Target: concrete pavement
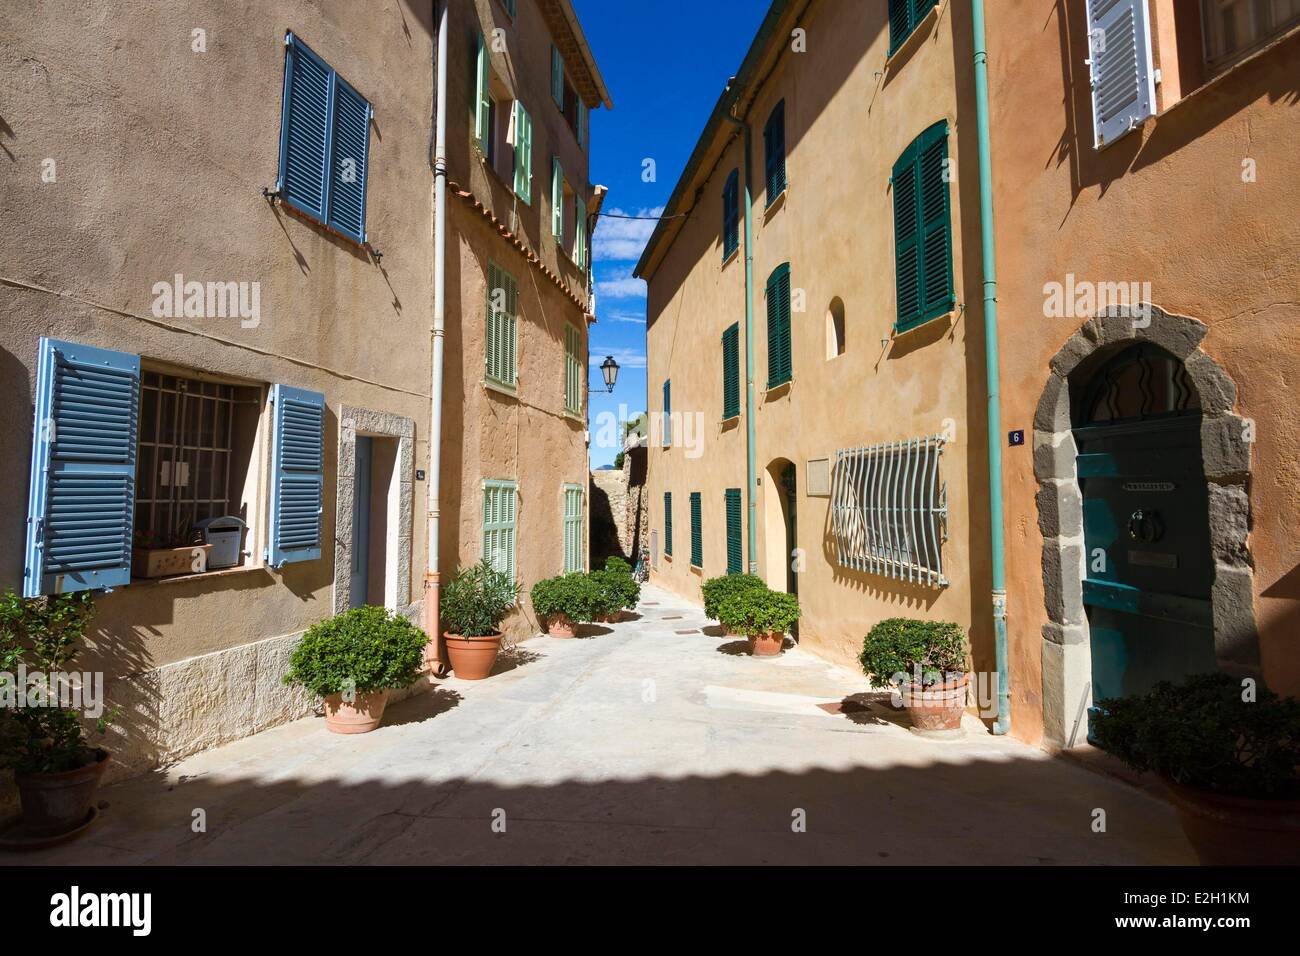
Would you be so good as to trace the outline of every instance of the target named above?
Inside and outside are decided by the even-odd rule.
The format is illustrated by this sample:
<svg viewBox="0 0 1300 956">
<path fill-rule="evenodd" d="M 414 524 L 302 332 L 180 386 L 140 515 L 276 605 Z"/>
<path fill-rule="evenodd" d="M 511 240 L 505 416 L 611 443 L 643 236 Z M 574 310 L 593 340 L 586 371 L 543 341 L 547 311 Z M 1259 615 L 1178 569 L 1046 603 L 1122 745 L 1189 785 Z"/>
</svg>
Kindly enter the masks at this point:
<svg viewBox="0 0 1300 956">
<path fill-rule="evenodd" d="M 864 678 L 793 648 L 776 660 L 751 659 L 734 640 L 712 635 L 699 609 L 648 586 L 638 621 L 590 627 L 578 641 L 542 637 L 519 644 L 487 682 L 441 681 L 433 690 L 391 707 L 379 731 L 352 737 L 328 734 L 320 718 L 305 719 L 187 759 L 174 767 L 104 789 L 108 808 L 82 840 L 48 851 L 0 856 L 0 866 L 27 863 L 383 863 L 406 864 L 493 863 L 968 864 L 1190 864 L 1196 862 L 1170 807 L 1142 791 L 1004 738 L 993 738 L 972 717 L 961 741 L 921 740 L 867 688 Z M 1093 831 L 1097 810 L 1105 811 L 1105 832 Z"/>
</svg>

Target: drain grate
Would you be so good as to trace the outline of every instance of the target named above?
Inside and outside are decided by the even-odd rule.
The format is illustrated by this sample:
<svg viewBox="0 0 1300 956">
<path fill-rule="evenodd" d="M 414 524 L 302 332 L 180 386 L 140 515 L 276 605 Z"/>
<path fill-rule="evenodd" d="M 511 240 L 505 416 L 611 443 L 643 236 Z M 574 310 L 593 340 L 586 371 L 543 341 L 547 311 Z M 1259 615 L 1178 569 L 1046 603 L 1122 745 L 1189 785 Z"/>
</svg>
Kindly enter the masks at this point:
<svg viewBox="0 0 1300 956">
<path fill-rule="evenodd" d="M 687 635 L 700 633 L 699 629 L 689 629 L 685 630 L 678 630 L 673 633 L 681 635 Z"/>
</svg>

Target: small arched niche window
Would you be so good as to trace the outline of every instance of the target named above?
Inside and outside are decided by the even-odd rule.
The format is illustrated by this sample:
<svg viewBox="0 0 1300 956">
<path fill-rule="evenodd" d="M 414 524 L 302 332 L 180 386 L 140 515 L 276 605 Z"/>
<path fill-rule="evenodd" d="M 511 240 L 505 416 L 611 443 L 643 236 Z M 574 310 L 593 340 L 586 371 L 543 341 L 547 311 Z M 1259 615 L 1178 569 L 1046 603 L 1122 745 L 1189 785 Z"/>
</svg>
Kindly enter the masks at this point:
<svg viewBox="0 0 1300 956">
<path fill-rule="evenodd" d="M 831 301 L 826 314 L 826 358 L 829 360 L 843 354 L 845 350 L 845 307 L 841 298 L 835 297 Z"/>
</svg>

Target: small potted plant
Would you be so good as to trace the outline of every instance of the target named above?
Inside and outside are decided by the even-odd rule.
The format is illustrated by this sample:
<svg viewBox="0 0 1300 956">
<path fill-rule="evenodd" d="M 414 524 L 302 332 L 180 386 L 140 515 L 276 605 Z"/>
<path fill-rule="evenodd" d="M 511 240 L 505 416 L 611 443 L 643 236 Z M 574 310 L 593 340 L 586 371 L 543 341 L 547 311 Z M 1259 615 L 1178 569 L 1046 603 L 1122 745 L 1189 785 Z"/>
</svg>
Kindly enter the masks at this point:
<svg viewBox="0 0 1300 956">
<path fill-rule="evenodd" d="M 965 708 L 969 678 L 966 666 L 966 641 L 961 628 L 955 623 L 891 617 L 876 624 L 865 639 L 859 660 L 864 672 L 877 687 L 895 688 L 916 729 L 925 732 L 959 730 Z"/>
<path fill-rule="evenodd" d="M 624 610 L 634 610 L 640 600 L 640 587 L 629 572 L 608 569 L 601 571 L 593 571 L 588 576 L 599 590 L 600 600 L 595 619 L 607 623 L 614 623 L 620 619 Z"/>
<path fill-rule="evenodd" d="M 89 740 L 88 725 L 92 720 L 95 735 L 103 736 L 114 715 L 104 711 L 101 700 L 88 701 L 69 679 L 79 648 L 95 608 L 89 591 L 30 599 L 8 592 L 0 597 L 0 768 L 13 770 L 23 813 L 15 840 L 33 846 L 73 834 L 91 823 L 94 798 L 109 759 L 108 751 Z M 58 706 L 70 700 L 82 703 L 86 719 L 78 709 Z M 18 675 L 27 675 L 20 687 Z"/>
<path fill-rule="evenodd" d="M 457 573 L 443 591 L 441 609 L 445 640 L 452 669 L 457 677 L 464 680 L 481 680 L 489 676 L 500 652 L 502 640 L 501 623 L 518 601 L 518 586 L 508 573 L 496 569 L 485 557 L 479 564 L 464 569 Z"/>
<path fill-rule="evenodd" d="M 1140 772 L 1153 771 L 1163 778 L 1171 792 L 1184 831 L 1203 865 L 1293 865 L 1300 862 L 1300 700 L 1277 695 L 1261 685 L 1220 673 L 1195 675 L 1179 683 L 1159 682 L 1146 695 L 1100 700 L 1092 716 L 1091 729 L 1094 742 Z"/>
<path fill-rule="evenodd" d="M 712 578 L 704 582 L 702 588 L 705 616 L 712 620 L 719 620 L 719 609 L 722 602 L 733 594 L 751 589 L 766 589 L 766 584 L 758 576 L 750 574 L 731 574 Z"/>
<path fill-rule="evenodd" d="M 427 641 L 425 633 L 405 617 L 382 607 L 368 606 L 353 609 L 309 627 L 291 654 L 289 672 L 282 677 L 285 684 L 300 686 L 323 698 L 327 729 L 335 733 L 350 734 L 371 732 L 380 725 L 390 691 L 411 686 L 418 678 Z"/>
<path fill-rule="evenodd" d="M 718 619 L 729 633 L 746 636 L 751 656 L 770 657 L 779 655 L 783 648 L 785 635 L 799 619 L 800 609 L 797 598 L 791 594 L 773 591 L 764 586 L 760 589 L 752 587 L 738 589 L 722 600 L 717 609 Z"/>
<path fill-rule="evenodd" d="M 575 638 L 577 624 L 593 621 L 597 615 L 605 611 L 605 596 L 598 584 L 582 573 L 576 572 L 538 581 L 531 590 L 531 597 L 534 610 L 545 623 L 549 634 L 556 638 Z"/>
</svg>

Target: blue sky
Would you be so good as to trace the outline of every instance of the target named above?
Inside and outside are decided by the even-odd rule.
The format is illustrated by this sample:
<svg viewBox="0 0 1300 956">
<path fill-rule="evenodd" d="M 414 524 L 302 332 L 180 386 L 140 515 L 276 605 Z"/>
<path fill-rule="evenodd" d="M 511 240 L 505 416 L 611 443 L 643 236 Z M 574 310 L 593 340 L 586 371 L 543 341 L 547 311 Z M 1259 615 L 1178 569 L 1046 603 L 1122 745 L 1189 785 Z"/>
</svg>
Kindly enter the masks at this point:
<svg viewBox="0 0 1300 956">
<path fill-rule="evenodd" d="M 742 60 L 770 4 L 764 0 L 572 0 L 614 102 L 614 111 L 598 110 L 591 113 L 591 182 L 610 188 L 603 211 L 637 215 L 657 215 L 667 201 L 721 91 Z M 597 290 L 597 324 L 591 329 L 591 464 L 594 469 L 613 461 L 615 447 L 601 447 L 599 428 L 601 413 L 618 414 L 621 404 L 632 417 L 646 408 L 645 331 L 645 284 L 630 275 L 655 222 L 600 219 L 593 241 L 593 267 Z M 607 395 L 597 366 L 611 353 L 622 367 L 615 392 Z M 643 162 L 648 158 L 655 160 L 656 182 L 642 181 Z"/>
</svg>

